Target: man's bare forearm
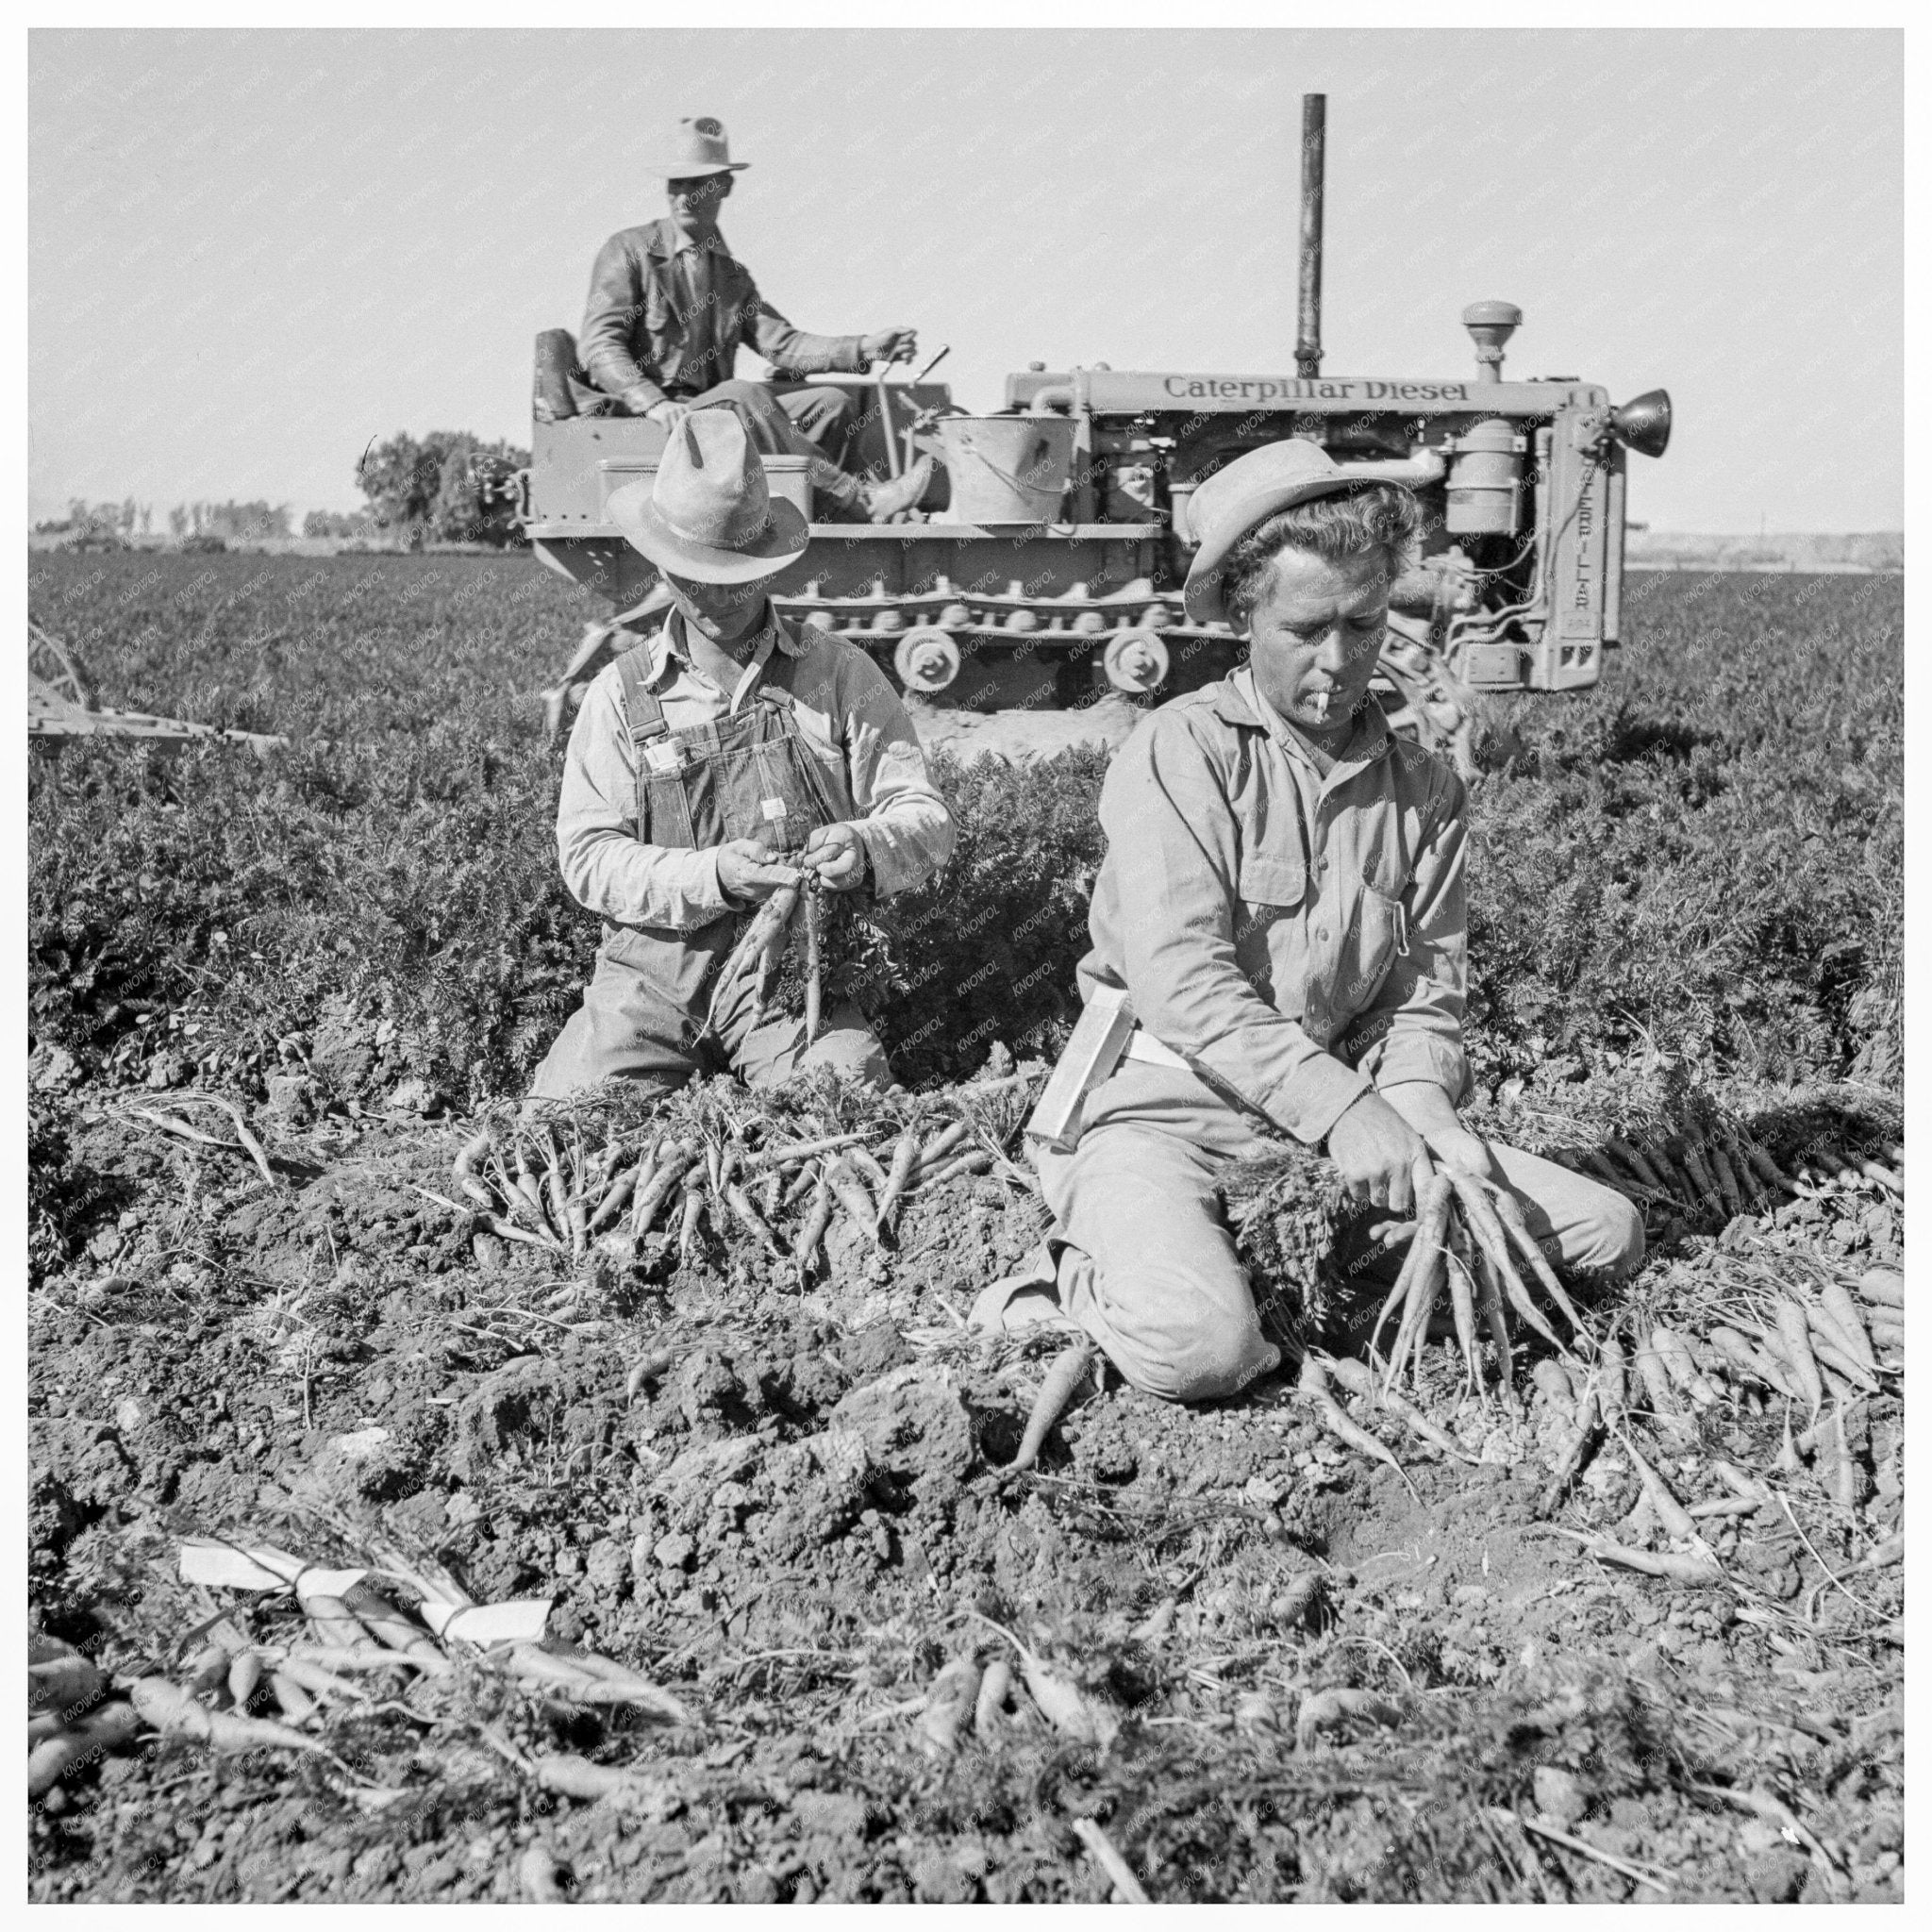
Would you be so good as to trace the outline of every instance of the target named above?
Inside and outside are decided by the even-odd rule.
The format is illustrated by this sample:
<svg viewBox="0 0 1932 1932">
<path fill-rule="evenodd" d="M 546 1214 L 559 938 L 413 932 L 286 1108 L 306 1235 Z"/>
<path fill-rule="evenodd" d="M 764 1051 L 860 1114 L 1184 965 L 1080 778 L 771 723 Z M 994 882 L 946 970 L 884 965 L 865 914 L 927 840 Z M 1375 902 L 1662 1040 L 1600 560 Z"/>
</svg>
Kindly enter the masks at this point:
<svg viewBox="0 0 1932 1932">
<path fill-rule="evenodd" d="M 1419 1135 L 1434 1145 L 1439 1137 L 1465 1133 L 1449 1095 L 1440 1084 L 1432 1081 L 1409 1081 L 1380 1088 L 1383 1097 Z"/>
</svg>

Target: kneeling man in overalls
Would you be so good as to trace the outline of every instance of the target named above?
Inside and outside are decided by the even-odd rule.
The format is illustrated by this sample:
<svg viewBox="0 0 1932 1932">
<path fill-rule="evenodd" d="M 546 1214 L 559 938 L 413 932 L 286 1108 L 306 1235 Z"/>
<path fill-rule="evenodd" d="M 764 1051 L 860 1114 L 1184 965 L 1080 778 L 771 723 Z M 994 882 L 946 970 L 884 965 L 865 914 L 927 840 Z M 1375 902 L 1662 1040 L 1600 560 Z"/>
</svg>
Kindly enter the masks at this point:
<svg viewBox="0 0 1932 1932">
<path fill-rule="evenodd" d="M 1643 1254 L 1642 1224 L 1624 1197 L 1564 1168 L 1473 1134 L 1457 1116 L 1472 1087 L 1461 1037 L 1466 969 L 1466 787 L 1448 762 L 1392 735 L 1370 687 L 1383 641 L 1390 591 L 1420 528 L 1419 505 L 1401 484 L 1353 477 L 1312 442 L 1291 440 L 1241 457 L 1201 485 L 1190 505 L 1197 548 L 1184 592 L 1193 621 L 1225 620 L 1248 643 L 1249 660 L 1224 679 L 1168 704 L 1138 725 L 1108 769 L 1099 812 L 1108 845 L 1090 910 L 1091 947 L 1077 970 L 1089 1019 L 1112 1009 L 1101 1057 L 1074 1079 L 1087 1090 L 1058 1146 L 1036 1143 L 1040 1178 L 1058 1226 L 1028 1270 L 981 1295 L 974 1323 L 1001 1329 L 1061 1314 L 1086 1328 L 1132 1385 L 1174 1400 L 1227 1396 L 1280 1364 L 1280 1350 L 1265 1335 L 1216 1190 L 1227 1163 L 1267 1151 L 1269 1129 L 1326 1152 L 1354 1193 L 1403 1220 L 1437 1165 L 1478 1176 L 1513 1193 L 1530 1230 L 1566 1267 L 1614 1278 L 1636 1269 Z"/>
<path fill-rule="evenodd" d="M 754 974 L 713 998 L 718 973 L 757 906 L 777 889 L 813 878 L 827 891 L 891 894 L 921 884 L 950 856 L 954 827 L 897 692 L 863 652 L 817 626 L 791 627 L 771 606 L 768 585 L 807 548 L 807 522 L 791 504 L 771 498 L 758 457 L 733 410 L 694 409 L 676 425 L 656 477 L 614 491 L 608 511 L 634 547 L 660 568 L 675 602 L 662 628 L 604 670 L 591 687 L 572 729 L 556 827 L 562 875 L 574 897 L 606 921 L 593 980 L 537 1074 L 532 1097 L 561 1098 L 618 1076 L 668 1091 L 697 1074 L 731 1070 L 757 1087 L 820 1065 L 884 1086 L 891 1077 L 881 1047 L 855 1005 L 833 1006 L 815 1041 L 797 1015 L 758 1016 Z"/>
</svg>

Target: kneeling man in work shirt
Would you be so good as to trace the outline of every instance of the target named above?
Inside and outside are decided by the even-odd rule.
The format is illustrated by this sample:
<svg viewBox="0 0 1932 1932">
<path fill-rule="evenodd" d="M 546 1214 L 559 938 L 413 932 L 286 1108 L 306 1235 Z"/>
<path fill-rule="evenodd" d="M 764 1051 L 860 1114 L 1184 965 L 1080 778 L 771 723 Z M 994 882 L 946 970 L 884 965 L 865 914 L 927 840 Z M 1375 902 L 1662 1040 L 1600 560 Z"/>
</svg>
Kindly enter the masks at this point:
<svg viewBox="0 0 1932 1932">
<path fill-rule="evenodd" d="M 591 687 L 570 739 L 556 825 L 560 867 L 571 894 L 607 922 L 592 982 L 535 1076 L 533 1098 L 558 1099 L 618 1076 L 667 1091 L 698 1074 L 733 1070 L 752 1085 L 771 1084 L 803 1068 L 825 1066 L 884 1086 L 891 1075 L 881 1047 L 856 1007 L 834 1007 L 815 1042 L 796 1016 L 758 1016 L 752 977 L 727 990 L 708 1032 L 715 978 L 758 901 L 807 874 L 833 891 L 897 892 L 921 883 L 950 856 L 954 828 L 898 694 L 863 651 L 816 626 L 793 630 L 772 608 L 768 584 L 807 548 L 806 520 L 789 502 L 774 499 L 741 419 L 724 407 L 690 410 L 675 426 L 654 484 L 641 480 L 613 492 L 608 510 L 630 542 L 662 570 L 675 604 L 662 630 L 627 649 Z"/>
<path fill-rule="evenodd" d="M 1139 1024 L 1116 1070 L 1086 1095 L 1080 1137 L 1070 1153 L 1039 1146 L 1039 1174 L 1058 1226 L 1031 1270 L 987 1290 L 974 1311 L 978 1324 L 1011 1328 L 1058 1310 L 1084 1326 L 1133 1385 L 1174 1400 L 1224 1397 L 1281 1362 L 1264 1332 L 1216 1191 L 1225 1163 L 1265 1152 L 1268 1124 L 1329 1155 L 1355 1193 L 1405 1219 L 1437 1162 L 1510 1188 L 1533 1234 L 1572 1268 L 1623 1275 L 1642 1259 L 1642 1223 L 1623 1196 L 1568 1170 L 1472 1134 L 1456 1114 L 1471 1085 L 1461 1040 L 1466 968 L 1465 786 L 1447 762 L 1391 733 L 1369 687 L 1383 639 L 1389 593 L 1419 528 L 1419 506 L 1400 484 L 1351 478 L 1316 445 L 1293 440 L 1241 457 L 1200 487 L 1191 508 L 1199 546 L 1186 588 L 1187 609 L 1196 623 L 1224 618 L 1249 640 L 1250 661 L 1222 681 L 1169 704 L 1141 724 L 1110 766 L 1099 810 L 1108 846 L 1090 912 L 1092 947 L 1078 968 L 1083 998 L 1124 988 Z"/>
</svg>

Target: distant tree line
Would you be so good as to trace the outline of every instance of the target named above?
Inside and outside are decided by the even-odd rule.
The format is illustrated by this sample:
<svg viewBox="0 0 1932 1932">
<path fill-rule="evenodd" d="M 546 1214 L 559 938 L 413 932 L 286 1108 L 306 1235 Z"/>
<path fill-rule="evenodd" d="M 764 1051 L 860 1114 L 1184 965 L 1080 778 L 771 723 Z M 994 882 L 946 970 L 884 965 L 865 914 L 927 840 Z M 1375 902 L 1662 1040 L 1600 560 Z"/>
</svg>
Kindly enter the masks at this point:
<svg viewBox="0 0 1932 1932">
<path fill-rule="evenodd" d="M 476 541 L 504 545 L 523 541 L 514 518 L 514 475 L 529 462 L 528 453 L 503 441 L 488 444 L 468 432 L 431 431 L 420 441 L 404 431 L 367 451 L 357 464 L 356 477 L 369 503 L 369 514 L 378 528 L 399 537 L 412 548 L 428 541 Z"/>
<path fill-rule="evenodd" d="M 356 481 L 367 499 L 367 508 L 350 512 L 310 510 L 302 521 L 305 538 L 388 539 L 416 549 L 429 541 L 508 544 L 524 541 L 514 517 L 516 472 L 529 463 L 528 453 L 503 441 L 488 443 L 469 432 L 432 431 L 419 441 L 404 431 L 369 448 L 356 465 Z M 168 529 L 178 542 L 211 544 L 291 536 L 291 506 L 232 501 L 178 504 L 165 513 Z M 36 524 L 34 533 L 112 546 L 153 532 L 154 506 L 128 498 L 120 503 L 70 500 L 65 517 Z"/>
</svg>

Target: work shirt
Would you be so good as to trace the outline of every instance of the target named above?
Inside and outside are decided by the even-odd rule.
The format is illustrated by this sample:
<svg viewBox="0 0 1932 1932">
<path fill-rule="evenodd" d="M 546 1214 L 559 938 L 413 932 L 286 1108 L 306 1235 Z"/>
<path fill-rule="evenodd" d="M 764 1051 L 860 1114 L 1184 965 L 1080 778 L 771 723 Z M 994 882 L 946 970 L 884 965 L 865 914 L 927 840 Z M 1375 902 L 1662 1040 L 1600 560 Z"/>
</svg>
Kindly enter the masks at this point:
<svg viewBox="0 0 1932 1932">
<path fill-rule="evenodd" d="M 924 758 L 902 702 L 883 675 L 861 651 L 814 625 L 793 630 L 766 605 L 764 634 L 735 691 L 724 691 L 691 663 L 679 611 L 651 640 L 651 685 L 672 731 L 690 729 L 734 713 L 748 700 L 774 648 L 799 661 L 792 683 L 794 719 L 842 819 L 855 824 L 865 849 L 875 889 L 882 897 L 917 886 L 947 860 L 955 839 L 950 812 L 928 775 Z M 557 823 L 559 865 L 566 887 L 584 908 L 618 924 L 691 932 L 734 908 L 718 883 L 717 850 L 643 844 L 637 837 L 637 765 L 618 666 L 612 664 L 591 684 L 569 739 Z"/>
<path fill-rule="evenodd" d="M 614 395 L 642 389 L 635 406 L 645 408 L 659 399 L 691 397 L 734 378 L 736 352 L 741 342 L 767 359 L 782 375 L 826 372 L 862 373 L 865 366 L 858 336 L 818 336 L 795 328 L 760 295 L 750 274 L 717 235 L 701 244 L 682 238 L 674 222 L 664 219 L 618 232 L 605 243 L 596 257 L 578 348 L 580 361 L 595 386 Z"/>
<path fill-rule="evenodd" d="M 1391 733 L 1373 698 L 1327 775 L 1242 670 L 1166 706 L 1141 724 L 1117 755 L 1104 785 L 1099 816 L 1108 843 L 1090 912 L 1092 947 L 1079 966 L 1083 999 L 1100 984 L 1126 988 L 1139 1021 L 1158 1040 L 1307 1144 L 1321 1142 L 1344 1109 L 1368 1088 L 1428 1080 L 1461 1101 L 1469 1079 L 1460 1034 L 1466 984 L 1465 785 L 1443 760 Z"/>
</svg>

